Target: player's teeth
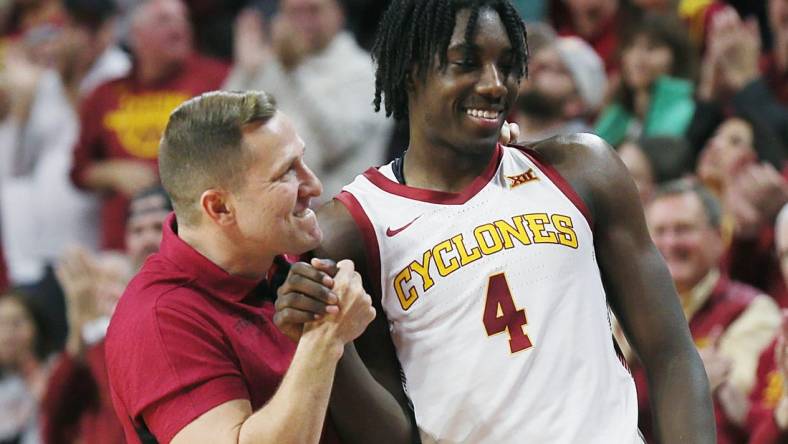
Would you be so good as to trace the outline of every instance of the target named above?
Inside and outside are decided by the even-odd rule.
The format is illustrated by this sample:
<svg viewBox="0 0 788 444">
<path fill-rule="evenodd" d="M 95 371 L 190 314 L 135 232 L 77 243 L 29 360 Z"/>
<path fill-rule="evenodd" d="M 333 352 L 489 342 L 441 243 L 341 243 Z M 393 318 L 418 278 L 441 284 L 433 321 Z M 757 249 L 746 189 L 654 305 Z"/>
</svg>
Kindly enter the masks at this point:
<svg viewBox="0 0 788 444">
<path fill-rule="evenodd" d="M 467 114 L 477 118 L 494 119 L 498 117 L 498 113 L 494 111 L 490 111 L 474 109 L 467 109 L 466 112 Z"/>
</svg>

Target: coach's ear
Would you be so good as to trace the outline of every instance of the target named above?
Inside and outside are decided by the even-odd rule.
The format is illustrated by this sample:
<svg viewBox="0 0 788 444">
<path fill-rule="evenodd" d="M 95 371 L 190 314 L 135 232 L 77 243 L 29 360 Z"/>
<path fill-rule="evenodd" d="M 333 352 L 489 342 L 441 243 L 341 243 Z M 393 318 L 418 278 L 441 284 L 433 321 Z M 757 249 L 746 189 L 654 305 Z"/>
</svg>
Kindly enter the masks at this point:
<svg viewBox="0 0 788 444">
<path fill-rule="evenodd" d="M 235 222 L 235 216 L 232 203 L 230 202 L 229 195 L 226 191 L 218 189 L 210 189 L 203 192 L 200 198 L 201 209 L 207 218 L 219 225 L 228 225 Z"/>
</svg>

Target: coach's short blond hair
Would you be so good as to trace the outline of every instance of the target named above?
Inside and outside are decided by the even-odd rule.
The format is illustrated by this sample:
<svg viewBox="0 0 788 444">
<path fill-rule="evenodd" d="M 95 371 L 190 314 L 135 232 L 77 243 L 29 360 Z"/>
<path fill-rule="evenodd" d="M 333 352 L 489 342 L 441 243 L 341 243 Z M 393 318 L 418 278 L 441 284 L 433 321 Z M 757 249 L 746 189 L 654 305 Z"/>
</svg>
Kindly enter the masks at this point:
<svg viewBox="0 0 788 444">
<path fill-rule="evenodd" d="M 186 101 L 172 112 L 161 140 L 159 154 L 159 171 L 162 184 L 169 195 L 180 224 L 195 225 L 200 219 L 200 197 L 205 190 L 216 188 L 234 190 L 243 185 L 244 174 L 250 162 L 251 152 L 244 147 L 242 130 L 245 125 L 256 123 L 265 124 L 276 112 L 276 104 L 273 96 L 261 91 L 241 92 L 209 92 Z"/>
</svg>

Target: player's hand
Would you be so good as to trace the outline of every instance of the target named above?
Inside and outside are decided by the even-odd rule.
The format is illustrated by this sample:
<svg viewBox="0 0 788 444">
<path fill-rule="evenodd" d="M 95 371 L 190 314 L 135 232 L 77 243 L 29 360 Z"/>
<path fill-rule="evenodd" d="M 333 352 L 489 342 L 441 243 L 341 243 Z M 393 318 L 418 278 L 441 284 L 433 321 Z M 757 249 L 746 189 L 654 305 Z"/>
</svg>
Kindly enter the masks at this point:
<svg viewBox="0 0 788 444">
<path fill-rule="evenodd" d="M 499 136 L 499 142 L 504 145 L 517 142 L 520 136 L 520 129 L 517 123 L 505 121 L 501 129 Z"/>
<path fill-rule="evenodd" d="M 294 341 L 298 341 L 302 333 L 304 324 L 313 321 L 320 319 L 327 314 L 339 312 L 339 298 L 333 290 L 335 284 L 334 277 L 338 271 L 337 265 L 332 260 L 312 258 L 311 263 L 300 262 L 293 264 L 284 283 L 277 291 L 276 312 L 274 316 L 274 323 L 282 332 Z"/>
<path fill-rule="evenodd" d="M 337 341 L 337 346 L 343 346 L 347 343 L 352 341 L 362 334 L 371 321 L 375 318 L 376 311 L 372 305 L 372 299 L 364 290 L 360 274 L 354 270 L 354 263 L 349 260 L 342 260 L 337 265 L 339 270 L 334 278 L 334 284 L 333 289 L 339 298 L 339 312 L 328 314 L 321 320 L 305 324 L 304 334 L 313 331 L 318 331 Z"/>
</svg>

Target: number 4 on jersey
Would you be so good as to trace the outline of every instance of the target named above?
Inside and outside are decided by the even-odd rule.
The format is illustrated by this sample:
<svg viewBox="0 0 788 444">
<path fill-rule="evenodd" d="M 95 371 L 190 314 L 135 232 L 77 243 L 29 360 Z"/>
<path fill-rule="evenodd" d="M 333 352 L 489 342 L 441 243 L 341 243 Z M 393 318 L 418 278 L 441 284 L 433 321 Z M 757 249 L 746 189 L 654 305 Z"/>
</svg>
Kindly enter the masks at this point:
<svg viewBox="0 0 788 444">
<path fill-rule="evenodd" d="M 516 353 L 532 347 L 532 342 L 524 330 L 527 320 L 524 310 L 516 307 L 504 273 L 500 273 L 489 277 L 483 317 L 483 321 L 488 337 L 507 331 L 509 335 L 509 345 L 512 353 Z"/>
</svg>

